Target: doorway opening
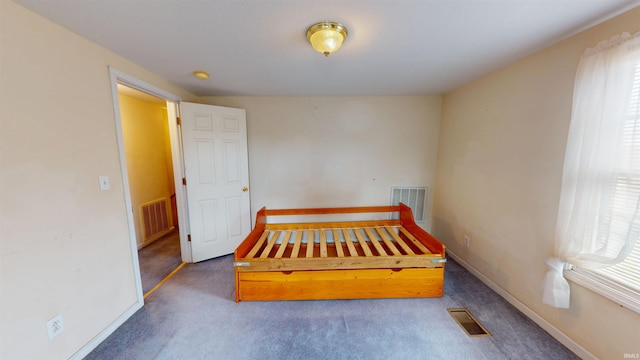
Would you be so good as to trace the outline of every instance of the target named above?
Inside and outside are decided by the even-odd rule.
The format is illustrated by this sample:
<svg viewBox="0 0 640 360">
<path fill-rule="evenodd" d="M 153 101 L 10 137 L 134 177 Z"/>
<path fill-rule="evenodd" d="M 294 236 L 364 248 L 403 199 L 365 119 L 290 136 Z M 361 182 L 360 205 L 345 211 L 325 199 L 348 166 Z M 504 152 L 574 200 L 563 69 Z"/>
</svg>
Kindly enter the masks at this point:
<svg viewBox="0 0 640 360">
<path fill-rule="evenodd" d="M 178 124 L 180 97 L 116 69 L 109 67 L 117 139 L 123 188 L 124 202 L 129 231 L 130 249 L 133 278 L 137 296 L 137 300 L 133 308 L 134 311 L 144 306 L 144 298 L 138 249 L 175 231 L 179 240 L 180 255 L 182 263 L 192 263 L 191 246 L 187 236 L 189 227 L 188 212 L 186 206 L 186 189 L 183 185 L 184 171 L 181 136 Z M 158 137 L 162 138 L 160 145 L 153 146 L 164 151 L 164 165 L 167 169 L 172 169 L 173 177 L 171 182 L 169 170 L 163 175 L 165 184 L 169 190 L 170 188 L 167 184 L 173 183 L 173 191 L 168 190 L 164 196 L 155 196 L 145 199 L 132 200 L 132 192 L 136 191 L 130 183 L 129 168 L 150 166 L 145 162 L 137 166 L 129 166 L 126 155 L 120 94 L 121 90 L 138 99 L 163 108 L 157 111 L 167 124 L 160 132 L 168 131 L 168 141 L 165 134 Z M 142 172 L 144 178 L 151 178 L 148 173 Z M 148 228 L 140 225 L 136 229 L 136 224 L 149 224 Z M 118 320 L 124 321 L 129 315 Z M 148 186 L 143 181 L 141 186 Z"/>
<path fill-rule="evenodd" d="M 166 100 L 121 84 L 117 84 L 122 132 L 133 218 L 143 294 L 153 289 L 182 263 L 178 215 L 176 200 L 176 189 Z"/>
<path fill-rule="evenodd" d="M 181 98 L 113 68 L 109 68 L 111 81 L 117 139 L 119 150 L 126 214 L 129 225 L 130 250 L 138 301 L 135 306 L 142 307 L 144 302 L 139 249 L 152 242 L 153 237 L 162 238 L 177 229 L 182 263 L 193 263 L 232 253 L 236 247 L 251 231 L 246 120 L 246 110 L 209 105 L 181 102 Z M 143 155 L 141 161 L 128 160 L 127 147 L 141 147 L 144 141 L 134 140 L 132 146 L 126 145 L 126 116 L 121 109 L 121 92 L 129 91 L 151 103 L 164 101 L 167 107 L 161 112 L 168 129 L 161 130 L 162 135 L 151 136 L 151 140 L 164 139 L 159 144 L 151 142 L 151 147 L 164 154 L 160 161 L 149 155 Z M 166 191 L 147 198 L 137 198 L 136 191 L 141 188 L 143 194 L 151 185 L 144 181 L 139 185 L 130 180 L 130 172 L 133 178 L 142 168 L 142 179 L 150 178 L 151 170 L 147 169 L 152 163 L 166 169 L 159 176 L 164 178 Z M 142 128 L 139 132 L 144 134 L 156 131 Z M 173 189 L 166 185 L 173 182 Z M 187 177 L 190 187 L 187 193 Z"/>
</svg>

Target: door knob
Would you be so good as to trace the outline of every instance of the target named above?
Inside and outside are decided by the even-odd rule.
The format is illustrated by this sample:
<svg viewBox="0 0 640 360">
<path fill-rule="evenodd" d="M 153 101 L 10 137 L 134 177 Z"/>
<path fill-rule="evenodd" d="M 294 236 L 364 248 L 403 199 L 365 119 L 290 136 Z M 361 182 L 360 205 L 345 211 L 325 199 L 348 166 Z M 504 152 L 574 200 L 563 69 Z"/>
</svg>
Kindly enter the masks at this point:
<svg viewBox="0 0 640 360">
<path fill-rule="evenodd" d="M 248 190 L 248 186 L 247 188 L 246 186 L 242 188 L 243 193 L 244 192 L 247 192 Z"/>
</svg>

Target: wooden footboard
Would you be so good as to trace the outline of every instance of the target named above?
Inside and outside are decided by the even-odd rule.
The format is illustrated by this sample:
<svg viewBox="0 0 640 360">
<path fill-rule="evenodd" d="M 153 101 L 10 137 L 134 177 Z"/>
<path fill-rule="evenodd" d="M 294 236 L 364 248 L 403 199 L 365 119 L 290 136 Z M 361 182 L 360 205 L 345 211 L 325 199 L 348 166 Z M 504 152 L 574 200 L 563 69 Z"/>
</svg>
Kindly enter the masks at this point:
<svg viewBox="0 0 640 360">
<path fill-rule="evenodd" d="M 410 208 L 401 204 L 397 206 L 272 210 L 262 209 L 258 212 L 254 229 L 235 251 L 236 301 L 247 300 L 354 299 L 358 298 L 431 297 L 442 295 L 445 257 L 445 247 L 428 233 L 415 224 Z M 386 220 L 335 222 L 286 223 L 269 223 L 267 217 L 294 215 L 314 215 L 376 213 L 380 212 L 399 213 L 399 220 Z"/>
</svg>

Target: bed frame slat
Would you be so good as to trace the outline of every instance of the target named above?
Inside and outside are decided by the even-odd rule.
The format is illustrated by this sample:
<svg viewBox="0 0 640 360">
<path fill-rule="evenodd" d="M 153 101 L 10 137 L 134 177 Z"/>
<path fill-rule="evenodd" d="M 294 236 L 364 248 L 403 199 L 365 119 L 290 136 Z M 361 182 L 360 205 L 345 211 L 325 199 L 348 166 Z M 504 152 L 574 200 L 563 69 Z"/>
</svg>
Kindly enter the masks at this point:
<svg viewBox="0 0 640 360">
<path fill-rule="evenodd" d="M 384 249 L 381 245 L 378 240 L 375 236 L 372 231 L 372 228 L 366 227 L 364 229 L 370 241 L 373 245 L 380 256 L 388 256 L 387 252 Z"/>
<path fill-rule="evenodd" d="M 314 243 L 315 243 L 314 239 L 314 235 L 315 231 L 313 230 L 307 230 L 309 231 L 304 231 L 308 233 L 307 242 L 306 254 L 306 258 L 313 258 Z"/>
<path fill-rule="evenodd" d="M 348 229 L 342 229 L 343 234 L 350 256 L 355 257 L 359 256 L 359 255 L 356 250 L 351 237 L 349 233 Z"/>
<path fill-rule="evenodd" d="M 406 243 L 402 238 L 398 236 L 396 232 L 390 227 L 384 227 L 387 231 L 402 248 L 407 254 L 411 255 L 415 255 L 415 253 Z"/>
<path fill-rule="evenodd" d="M 389 238 L 385 232 L 383 228 L 377 227 L 375 229 L 382 239 L 383 241 L 391 251 L 394 255 L 402 255 L 401 253 Z"/>
<path fill-rule="evenodd" d="M 327 247 L 326 234 L 324 229 L 321 229 L 320 232 L 320 256 L 321 258 L 325 258 L 328 256 L 327 253 Z"/>
<path fill-rule="evenodd" d="M 288 230 L 285 233 L 284 239 L 282 241 L 275 256 L 275 258 L 281 258 L 288 245 L 289 240 L 292 234 L 292 231 Z"/>
<path fill-rule="evenodd" d="M 431 252 L 419 241 L 410 233 L 405 229 L 401 226 L 400 230 L 409 240 L 425 254 L 431 254 Z"/>
<path fill-rule="evenodd" d="M 357 239 L 360 244 L 362 249 L 365 254 L 365 256 L 372 257 L 374 256 L 368 244 L 361 233 L 360 233 L 359 229 L 355 228 L 357 229 L 353 229 L 354 233 L 355 234 Z"/>
<path fill-rule="evenodd" d="M 260 258 L 267 258 L 276 242 L 276 241 L 280 234 L 279 230 L 275 231 L 274 231 L 272 236 L 269 240 L 266 247 L 265 248 L 260 256 Z"/>
<path fill-rule="evenodd" d="M 297 231 L 297 233 L 294 244 L 291 254 L 290 258 L 297 258 L 300 248 L 302 236 L 302 231 Z"/>
<path fill-rule="evenodd" d="M 344 253 L 342 245 L 342 240 L 341 242 L 339 231 L 336 229 L 332 229 L 334 240 L 334 246 L 335 244 L 336 252 L 338 257 L 344 257 Z"/>
<path fill-rule="evenodd" d="M 247 254 L 247 258 L 253 258 L 257 253 L 264 243 L 270 232 L 266 231 L 265 230 L 261 236 L 249 253 Z"/>
</svg>

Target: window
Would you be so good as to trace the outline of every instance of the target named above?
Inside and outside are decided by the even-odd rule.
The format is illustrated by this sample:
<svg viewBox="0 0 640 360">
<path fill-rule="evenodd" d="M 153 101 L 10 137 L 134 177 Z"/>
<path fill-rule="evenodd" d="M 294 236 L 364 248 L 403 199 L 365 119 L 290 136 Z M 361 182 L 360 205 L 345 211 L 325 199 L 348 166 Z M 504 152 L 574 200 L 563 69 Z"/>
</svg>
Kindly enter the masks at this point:
<svg viewBox="0 0 640 360">
<path fill-rule="evenodd" d="M 625 33 L 586 51 L 579 64 L 575 82 L 572 115 L 567 144 L 557 224 L 555 257 L 548 260 L 549 271 L 546 275 L 543 302 L 557 307 L 569 308 L 569 286 L 563 276 L 602 294 L 640 313 L 640 67 L 640 33 L 632 35 Z"/>
<path fill-rule="evenodd" d="M 635 244 L 630 252 L 623 261 L 615 265 L 593 270 L 593 272 L 619 285 L 640 293 L 640 235 L 640 226 L 637 222 L 633 223 L 629 218 L 640 216 L 638 212 L 638 199 L 640 199 L 640 62 L 635 67 L 631 76 L 633 80 L 631 86 L 628 109 L 625 115 L 626 119 L 623 134 L 622 146 L 624 150 L 619 158 L 615 161 L 618 175 L 613 179 L 611 199 L 612 215 L 608 217 L 602 226 L 612 228 L 618 236 L 632 236 L 636 238 Z M 627 231 L 628 226 L 634 226 L 631 231 Z"/>
</svg>

